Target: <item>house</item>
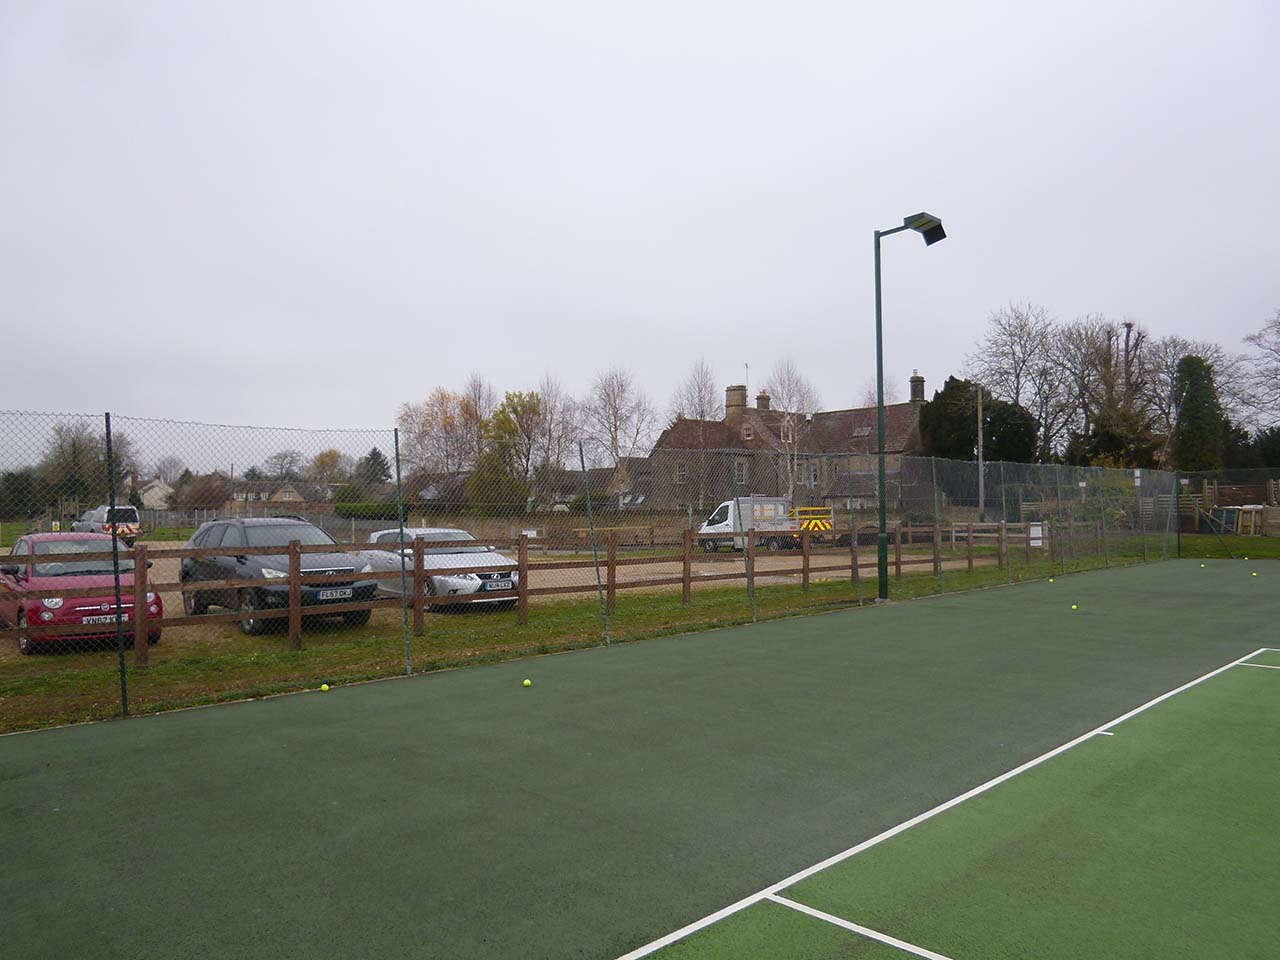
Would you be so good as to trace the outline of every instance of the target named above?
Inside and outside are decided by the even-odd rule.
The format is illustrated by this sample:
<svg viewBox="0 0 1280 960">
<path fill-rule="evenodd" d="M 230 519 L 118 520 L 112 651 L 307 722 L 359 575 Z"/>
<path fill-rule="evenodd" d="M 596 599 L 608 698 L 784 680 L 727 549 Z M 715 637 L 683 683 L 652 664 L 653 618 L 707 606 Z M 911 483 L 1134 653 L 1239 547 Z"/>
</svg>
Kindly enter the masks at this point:
<svg viewBox="0 0 1280 960">
<path fill-rule="evenodd" d="M 806 415 L 773 408 L 771 396 L 762 391 L 756 397 L 754 406 L 748 405 L 746 386 L 733 384 L 726 389 L 724 418 L 716 421 L 679 417 L 660 435 L 644 465 L 628 462 L 626 476 L 619 478 L 633 498 L 642 492 L 650 508 L 706 510 L 733 496 L 747 494 L 790 495 L 798 505 L 842 502 L 848 507 L 875 497 L 874 485 L 868 493 L 848 477 L 875 472 L 877 447 L 876 406 L 816 412 Z M 922 452 L 919 418 L 924 401 L 925 379 L 914 371 L 909 381 L 909 401 L 885 405 L 886 465 L 890 471 L 898 470 L 903 457 Z"/>
<path fill-rule="evenodd" d="M 328 513 L 332 511 L 332 495 L 341 484 L 313 483 L 295 480 L 241 480 L 231 480 L 231 494 L 223 512 L 233 516 L 261 516 L 284 512 L 299 511 Z"/>
<path fill-rule="evenodd" d="M 133 493 L 137 495 L 144 509 L 157 510 L 169 509 L 174 489 L 158 477 L 140 482 L 136 474 L 132 479 L 131 489 Z"/>
</svg>

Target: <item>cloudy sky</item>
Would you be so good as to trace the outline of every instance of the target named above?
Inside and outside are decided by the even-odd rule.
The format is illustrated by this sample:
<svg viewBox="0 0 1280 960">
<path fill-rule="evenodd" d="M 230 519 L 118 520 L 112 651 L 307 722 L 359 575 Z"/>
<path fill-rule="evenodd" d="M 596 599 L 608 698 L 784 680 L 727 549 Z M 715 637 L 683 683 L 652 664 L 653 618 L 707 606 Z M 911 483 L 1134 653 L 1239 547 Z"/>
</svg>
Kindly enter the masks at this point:
<svg viewBox="0 0 1280 960">
<path fill-rule="evenodd" d="M 724 382 L 740 381 L 749 362 L 753 390 L 779 354 L 794 356 L 830 407 L 850 405 L 873 375 L 871 233 L 921 209 L 943 216 L 950 239 L 927 250 L 913 233 L 885 241 L 887 375 L 902 385 L 915 366 L 935 385 L 960 367 L 990 310 L 1012 299 L 1039 301 L 1064 320 L 1093 311 L 1235 346 L 1279 306 L 1280 8 L 1276 3 L 835 3 L 668 2 L 239 2 L 6 0 L 0 6 L 0 328 L 9 408 L 84 411 L 286 426 L 385 426 L 401 403 L 479 370 L 500 389 L 528 388 L 549 370 L 578 392 L 606 365 L 627 364 L 664 408 L 681 373 L 701 354 Z"/>
</svg>

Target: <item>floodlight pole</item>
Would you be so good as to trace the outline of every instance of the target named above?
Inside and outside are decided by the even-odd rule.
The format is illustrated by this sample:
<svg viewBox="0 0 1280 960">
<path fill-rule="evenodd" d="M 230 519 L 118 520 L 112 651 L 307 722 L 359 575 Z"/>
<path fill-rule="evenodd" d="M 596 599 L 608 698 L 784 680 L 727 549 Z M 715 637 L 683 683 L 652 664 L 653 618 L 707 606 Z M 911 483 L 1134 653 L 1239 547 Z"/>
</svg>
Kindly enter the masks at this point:
<svg viewBox="0 0 1280 960">
<path fill-rule="evenodd" d="M 919 232 L 928 246 L 946 237 L 940 218 L 923 212 L 905 218 L 901 226 L 874 232 L 875 314 L 877 405 L 878 501 L 879 525 L 877 543 L 878 598 L 882 602 L 889 599 L 888 562 L 888 545 L 886 501 L 885 425 L 881 276 L 881 238 L 909 229 Z"/>
<path fill-rule="evenodd" d="M 888 563 L 888 546 L 886 498 L 885 425 L 881 274 L 881 237 L 905 230 L 905 225 L 884 231 L 874 230 L 875 318 L 876 377 L 877 389 L 877 448 L 878 466 L 877 489 L 878 513 L 877 558 L 878 586 L 878 599 L 885 602 L 889 596 Z"/>
</svg>

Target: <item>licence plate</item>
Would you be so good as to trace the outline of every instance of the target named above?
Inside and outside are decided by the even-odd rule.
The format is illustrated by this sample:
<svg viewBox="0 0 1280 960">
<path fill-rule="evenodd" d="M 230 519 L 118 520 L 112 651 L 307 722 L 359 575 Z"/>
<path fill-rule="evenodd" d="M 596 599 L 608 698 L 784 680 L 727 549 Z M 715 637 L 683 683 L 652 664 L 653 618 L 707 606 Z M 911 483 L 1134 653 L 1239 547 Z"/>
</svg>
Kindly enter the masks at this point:
<svg viewBox="0 0 1280 960">
<path fill-rule="evenodd" d="M 483 586 L 483 591 L 503 591 L 513 589 L 513 581 L 509 580 L 501 580 L 497 581 L 487 581 Z"/>
<path fill-rule="evenodd" d="M 329 600 L 348 599 L 353 596 L 353 588 L 340 588 L 338 589 L 332 589 L 320 590 L 318 593 L 318 600 Z"/>
<path fill-rule="evenodd" d="M 103 615 L 87 616 L 82 619 L 83 624 L 97 624 L 114 623 L 116 619 L 114 614 L 110 615 Z M 121 619 L 125 622 L 129 622 L 129 613 L 123 613 Z"/>
</svg>

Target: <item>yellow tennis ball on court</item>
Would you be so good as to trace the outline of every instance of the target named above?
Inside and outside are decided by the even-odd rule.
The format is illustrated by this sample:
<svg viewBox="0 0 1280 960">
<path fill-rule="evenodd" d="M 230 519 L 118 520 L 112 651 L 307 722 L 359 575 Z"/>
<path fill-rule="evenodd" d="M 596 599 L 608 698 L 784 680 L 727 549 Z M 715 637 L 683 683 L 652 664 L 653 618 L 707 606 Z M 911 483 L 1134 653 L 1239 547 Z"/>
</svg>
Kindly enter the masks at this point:
<svg viewBox="0 0 1280 960">
<path fill-rule="evenodd" d="M 523 687 L 529 687 L 533 684 L 530 679 L 527 678 L 523 680 Z"/>
<path fill-rule="evenodd" d="M 1071 610 L 1075 611 L 1079 609 L 1077 604 L 1072 604 L 1071 606 Z"/>
<path fill-rule="evenodd" d="M 1207 566 L 1203 563 L 1201 563 L 1200 566 L 1202 569 L 1206 567 Z"/>
<path fill-rule="evenodd" d="M 1251 574 L 1253 577 L 1257 577 L 1258 575 L 1258 573 L 1256 571 Z"/>
<path fill-rule="evenodd" d="M 1049 583 L 1054 583 L 1054 579 L 1055 578 L 1051 577 L 1047 579 Z"/>
<path fill-rule="evenodd" d="M 321 685 L 320 690 L 323 692 L 328 692 L 330 688 L 328 684 L 326 683 Z"/>
</svg>

